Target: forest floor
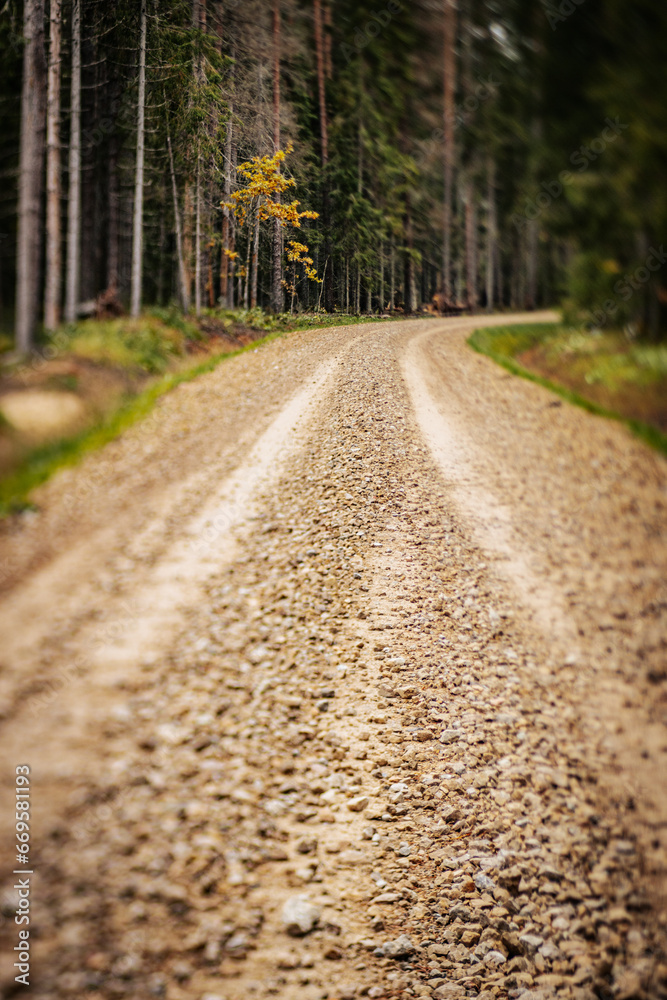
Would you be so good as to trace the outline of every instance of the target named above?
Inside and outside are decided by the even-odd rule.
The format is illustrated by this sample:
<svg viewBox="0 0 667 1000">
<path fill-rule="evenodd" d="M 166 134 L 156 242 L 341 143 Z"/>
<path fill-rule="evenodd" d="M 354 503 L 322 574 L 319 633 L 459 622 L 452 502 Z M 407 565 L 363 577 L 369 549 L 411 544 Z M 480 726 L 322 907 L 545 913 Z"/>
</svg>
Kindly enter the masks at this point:
<svg viewBox="0 0 667 1000">
<path fill-rule="evenodd" d="M 15 764 L 31 767 L 30 993 L 33 998 L 212 1000 L 425 997 L 589 1000 L 667 997 L 667 672 L 665 665 L 667 463 L 620 425 L 588 414 L 473 352 L 464 342 L 474 328 L 499 322 L 490 318 L 410 321 L 295 333 L 239 356 L 162 397 L 151 415 L 76 467 L 62 470 L 35 493 L 36 507 L 0 525 L 2 667 L 0 672 L 2 996 L 20 995 L 12 950 L 18 943 L 14 811 Z"/>
</svg>

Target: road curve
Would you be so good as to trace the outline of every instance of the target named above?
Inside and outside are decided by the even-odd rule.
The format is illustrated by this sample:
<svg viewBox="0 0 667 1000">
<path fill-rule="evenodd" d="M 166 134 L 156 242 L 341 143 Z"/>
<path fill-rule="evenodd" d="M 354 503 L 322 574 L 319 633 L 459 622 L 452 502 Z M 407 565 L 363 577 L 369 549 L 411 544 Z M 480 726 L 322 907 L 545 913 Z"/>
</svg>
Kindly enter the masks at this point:
<svg viewBox="0 0 667 1000">
<path fill-rule="evenodd" d="M 0 739 L 3 744 L 2 870 L 10 872 L 14 761 L 32 768 L 35 921 L 31 963 L 34 996 L 213 998 L 437 997 L 649 997 L 667 995 L 663 956 L 665 844 L 665 463 L 619 426 L 591 416 L 471 352 L 464 338 L 488 318 L 399 322 L 295 334 L 231 361 L 163 398 L 153 417 L 40 489 L 38 512 L 5 525 L 0 547 L 3 581 Z M 4 994 L 12 996 L 13 890 L 5 878 L 0 927 Z"/>
</svg>

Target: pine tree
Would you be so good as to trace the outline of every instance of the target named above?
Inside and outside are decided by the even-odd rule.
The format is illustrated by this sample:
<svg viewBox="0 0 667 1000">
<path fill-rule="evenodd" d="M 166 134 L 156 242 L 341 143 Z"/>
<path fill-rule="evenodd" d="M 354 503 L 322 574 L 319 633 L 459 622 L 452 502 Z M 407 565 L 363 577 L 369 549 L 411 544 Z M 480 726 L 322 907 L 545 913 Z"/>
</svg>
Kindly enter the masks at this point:
<svg viewBox="0 0 667 1000">
<path fill-rule="evenodd" d="M 68 323 L 75 323 L 78 314 L 81 260 L 80 255 L 81 209 L 81 30 L 82 0 L 73 0 L 72 13 L 72 39 L 70 105 L 69 163 L 67 254 L 65 318 Z"/>
<path fill-rule="evenodd" d="M 444 126 L 443 132 L 444 188 L 443 280 L 443 289 L 446 297 L 451 299 L 451 237 L 452 216 L 451 211 L 453 178 L 455 163 L 455 131 L 456 47 L 456 0 L 444 0 L 444 77 L 443 100 Z"/>
<path fill-rule="evenodd" d="M 137 317 L 140 311 L 142 294 L 143 257 L 143 209 L 144 187 L 145 131 L 146 69 L 147 43 L 147 0 L 141 0 L 137 112 L 137 131 L 132 246 L 131 316 Z"/>
<path fill-rule="evenodd" d="M 23 84 L 21 100 L 21 123 L 18 202 L 17 265 L 15 333 L 17 351 L 27 353 L 32 349 L 38 317 L 38 304 L 40 300 L 40 263 L 42 228 L 41 201 L 44 167 L 46 94 L 46 67 L 44 37 L 45 0 L 25 0 L 23 27 L 25 44 L 23 62 Z"/>
<path fill-rule="evenodd" d="M 61 21 L 62 17 L 61 0 L 50 0 L 47 112 L 46 142 L 47 146 L 46 209 L 46 265 L 44 315 L 45 330 L 54 331 L 59 324 L 62 286 L 61 207 L 60 118 L 61 50 Z"/>
</svg>

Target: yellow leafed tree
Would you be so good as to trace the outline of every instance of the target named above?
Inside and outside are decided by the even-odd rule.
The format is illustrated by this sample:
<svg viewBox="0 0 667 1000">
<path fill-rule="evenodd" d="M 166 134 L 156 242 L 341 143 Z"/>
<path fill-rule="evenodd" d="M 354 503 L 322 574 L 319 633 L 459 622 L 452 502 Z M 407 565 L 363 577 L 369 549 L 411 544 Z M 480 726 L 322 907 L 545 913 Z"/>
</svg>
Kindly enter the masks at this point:
<svg viewBox="0 0 667 1000">
<path fill-rule="evenodd" d="M 282 173 L 280 168 L 286 156 L 294 150 L 290 143 L 285 150 L 279 150 L 271 156 L 255 157 L 239 165 L 236 170 L 246 183 L 232 194 L 230 202 L 223 203 L 223 207 L 232 211 L 240 227 L 247 227 L 246 271 L 244 301 L 246 308 L 254 308 L 257 303 L 258 251 L 261 223 L 277 219 L 283 228 L 301 228 L 301 219 L 316 219 L 320 213 L 306 210 L 300 211 L 299 200 L 283 201 L 282 196 L 287 190 L 295 186 L 295 181 Z M 305 244 L 289 241 L 287 256 L 293 267 L 293 280 L 291 284 L 283 282 L 284 287 L 292 294 L 292 309 L 296 292 L 296 266 L 301 263 L 308 278 L 319 282 L 313 260 L 308 255 L 308 248 Z M 238 256 L 225 248 L 224 252 L 231 257 Z"/>
</svg>

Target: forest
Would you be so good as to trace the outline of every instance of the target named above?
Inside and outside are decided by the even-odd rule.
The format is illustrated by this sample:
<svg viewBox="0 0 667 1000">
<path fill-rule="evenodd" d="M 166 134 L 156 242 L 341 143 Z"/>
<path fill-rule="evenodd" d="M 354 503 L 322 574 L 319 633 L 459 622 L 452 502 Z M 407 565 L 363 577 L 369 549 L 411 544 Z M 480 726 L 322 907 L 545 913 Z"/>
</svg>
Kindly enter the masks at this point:
<svg viewBox="0 0 667 1000">
<path fill-rule="evenodd" d="M 1 15 L 0 114 L 3 140 L 0 249 L 2 326 L 19 352 L 30 351 L 61 324 L 94 314 L 137 316 L 143 307 L 176 303 L 188 314 L 221 307 L 286 311 L 316 310 L 347 313 L 417 312 L 432 301 L 473 312 L 562 305 L 568 322 L 659 340 L 667 330 L 665 261 L 667 133 L 667 8 L 653 0 L 182 0 L 173 4 L 157 0 L 7 0 Z"/>
</svg>

